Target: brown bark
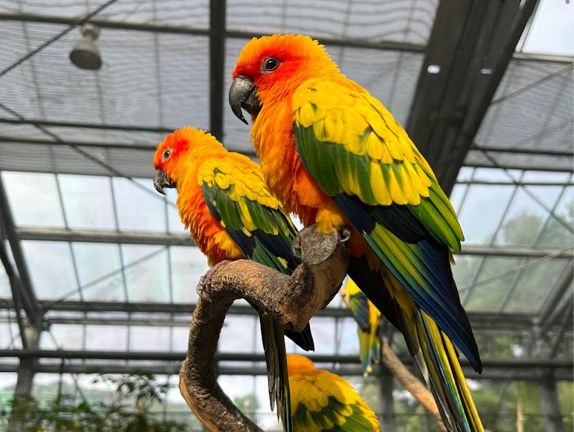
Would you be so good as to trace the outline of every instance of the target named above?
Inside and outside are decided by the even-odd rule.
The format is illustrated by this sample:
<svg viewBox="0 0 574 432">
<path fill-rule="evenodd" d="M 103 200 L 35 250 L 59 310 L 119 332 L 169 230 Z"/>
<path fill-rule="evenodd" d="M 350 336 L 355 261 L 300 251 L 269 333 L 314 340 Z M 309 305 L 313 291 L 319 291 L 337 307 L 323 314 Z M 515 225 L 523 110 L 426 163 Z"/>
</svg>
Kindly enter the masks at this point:
<svg viewBox="0 0 574 432">
<path fill-rule="evenodd" d="M 193 412 L 210 431 L 260 431 L 261 429 L 242 413 L 225 394 L 217 383 L 214 360 L 217 343 L 226 313 L 235 299 L 244 298 L 254 306 L 273 315 L 283 326 L 297 330 L 302 330 L 314 314 L 325 307 L 336 294 L 347 271 L 346 254 L 336 232 L 325 235 L 318 234 L 313 227 L 301 231 L 293 245 L 301 249 L 303 263 L 289 276 L 254 262 L 243 260 L 218 264 L 203 277 L 197 287 L 199 297 L 190 326 L 187 356 L 180 372 L 180 391 Z"/>
<path fill-rule="evenodd" d="M 426 408 L 435 418 L 441 431 L 447 430 L 441 418 L 439 410 L 435 400 L 428 388 L 414 375 L 407 368 L 396 355 L 385 339 L 382 339 L 382 362 L 400 384 L 416 398 L 418 402 Z"/>
</svg>

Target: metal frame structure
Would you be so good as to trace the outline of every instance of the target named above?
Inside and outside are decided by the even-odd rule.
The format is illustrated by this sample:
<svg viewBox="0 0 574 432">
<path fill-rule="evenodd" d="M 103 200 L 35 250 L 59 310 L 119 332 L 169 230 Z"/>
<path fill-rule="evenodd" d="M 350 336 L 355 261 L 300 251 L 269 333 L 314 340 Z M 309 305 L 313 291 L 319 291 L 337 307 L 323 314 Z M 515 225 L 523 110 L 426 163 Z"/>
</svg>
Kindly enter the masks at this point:
<svg viewBox="0 0 574 432">
<path fill-rule="evenodd" d="M 563 164 L 554 169 L 549 163 L 498 162 L 502 155 L 545 156 L 555 160 L 574 157 L 570 150 L 497 147 L 476 144 L 475 138 L 489 107 L 521 94 L 571 70 L 572 58 L 515 53 L 516 46 L 538 4 L 537 0 L 497 2 L 440 0 L 427 44 L 380 39 L 375 41 L 352 38 L 322 36 L 317 39 L 332 47 L 366 49 L 374 53 L 386 51 L 424 55 L 409 113 L 407 130 L 434 168 L 443 188 L 451 193 L 461 167 L 496 167 L 504 169 L 534 169 L 564 171 Z M 165 200 L 166 232 L 72 229 L 65 218 L 63 228 L 44 228 L 15 225 L 4 186 L 0 177 L 0 238 L 9 242 L 0 241 L 0 257 L 10 281 L 12 300 L 0 299 L 0 323 L 17 321 L 22 343 L 22 349 L 0 349 L 0 358 L 13 359 L 0 362 L 0 372 L 18 372 L 17 393 L 30 393 L 34 373 L 89 373 L 103 369 L 111 373 L 125 373 L 135 369 L 158 373 L 177 373 L 183 353 L 48 350 L 39 348 L 40 335 L 52 325 L 65 324 L 149 325 L 182 326 L 193 310 L 190 304 L 155 303 L 54 300 L 37 300 L 21 244 L 26 241 L 66 242 L 70 248 L 75 278 L 81 300 L 82 290 L 72 245 L 77 242 L 165 246 L 171 279 L 171 246 L 194 246 L 188 235 L 171 234 L 166 223 L 170 202 Z M 473 326 L 482 335 L 530 338 L 536 356 L 522 359 L 484 358 L 485 373 L 480 377 L 465 368 L 471 379 L 506 380 L 510 370 L 512 378 L 540 383 L 549 430 L 561 430 L 556 418 L 556 380 L 572 381 L 573 358 L 556 358 L 560 344 L 572 338 L 572 304 L 571 292 L 574 252 L 571 248 L 540 246 L 539 242 L 550 219 L 559 219 L 556 213 L 561 194 L 550 208 L 543 207 L 550 216 L 538 233 L 532 246 L 498 246 L 494 240 L 510 210 L 512 199 L 508 203 L 489 245 L 470 245 L 463 248 L 464 256 L 519 258 L 521 265 L 513 269 L 513 279 L 497 311 L 469 313 Z M 129 175 L 89 152 L 94 149 L 128 151 L 150 159 L 159 135 L 172 131 L 173 126 L 161 111 L 161 76 L 158 68 L 155 82 L 160 109 L 158 125 L 120 124 L 107 120 L 103 102 L 99 96 L 99 117 L 90 122 L 68 121 L 24 117 L 1 102 L 0 126 L 33 127 L 41 134 L 0 133 L 0 143 L 55 148 L 69 148 L 92 162 L 107 175 L 127 178 L 143 190 Z M 205 36 L 209 42 L 209 129 L 219 140 L 224 138 L 226 42 L 247 39 L 262 33 L 227 28 L 228 3 L 224 0 L 210 0 L 207 28 L 159 23 L 106 19 L 92 13 L 82 17 L 28 13 L 0 12 L 1 22 L 34 23 L 57 24 L 70 29 L 88 20 L 103 29 L 145 32 L 154 35 L 154 50 L 159 53 L 158 34 Z M 519 287 L 518 282 L 530 260 L 562 260 L 565 264 L 556 287 L 548 296 L 538 314 L 505 312 L 506 306 Z M 528 85 L 495 99 L 495 93 L 512 59 L 521 61 L 565 63 L 564 67 Z M 261 366 L 227 366 L 225 362 L 263 362 L 260 354 L 218 353 L 219 373 L 226 375 L 261 375 L 266 373 Z M 572 184 L 572 175 L 567 183 L 523 181 L 509 175 L 510 181 L 462 180 L 461 185 L 511 185 L 514 193 L 530 187 L 562 186 L 562 195 Z M 356 356 L 314 356 L 314 360 L 341 374 L 362 375 Z M 105 139 L 67 139 L 55 131 L 62 130 L 139 133 L 137 140 Z M 28 54 L 0 72 L 0 78 L 49 45 L 50 41 L 33 48 L 25 31 Z M 392 378 L 381 371 L 374 372 L 386 385 L 381 398 L 392 401 Z M 350 316 L 346 310 L 328 308 L 318 315 L 339 320 Z M 234 315 L 255 316 L 255 311 L 248 306 L 234 306 L 229 312 Z M 76 171 L 72 168 L 54 169 L 60 202 L 63 208 L 62 194 L 58 175 Z M 471 297 L 485 262 L 484 257 L 463 301 Z M 393 430 L 393 410 L 383 416 L 383 430 Z M 125 279 L 126 262 L 119 245 L 124 291 L 127 286 Z M 118 209 L 113 197 L 113 213 L 118 227 Z M 155 362 L 136 366 L 123 360 Z M 147 167 L 134 167 L 133 173 L 147 172 Z M 41 95 L 37 94 L 40 111 L 44 111 Z M 156 0 L 150 0 L 156 19 Z M 549 111 L 545 124 L 549 125 L 552 115 Z M 109 319 L 109 313 L 124 313 Z M 61 359 L 63 364 L 53 364 L 54 359 Z M 405 356 L 403 360 L 410 365 L 412 360 Z M 87 365 L 86 359 L 99 361 Z M 112 196 L 115 188 L 109 180 Z"/>
</svg>

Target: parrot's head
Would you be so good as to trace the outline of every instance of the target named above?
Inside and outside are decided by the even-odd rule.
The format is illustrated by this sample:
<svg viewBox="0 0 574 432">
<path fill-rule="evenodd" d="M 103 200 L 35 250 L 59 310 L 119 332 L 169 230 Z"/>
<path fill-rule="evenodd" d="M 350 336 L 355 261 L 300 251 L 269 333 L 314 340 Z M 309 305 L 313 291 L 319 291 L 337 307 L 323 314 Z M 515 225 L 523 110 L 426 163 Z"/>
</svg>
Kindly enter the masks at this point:
<svg viewBox="0 0 574 432">
<path fill-rule="evenodd" d="M 243 108 L 255 118 L 263 105 L 274 100 L 279 100 L 292 92 L 302 83 L 308 79 L 338 72 L 338 67 L 332 60 L 324 47 L 310 37 L 302 35 L 276 35 L 252 38 L 245 46 L 239 56 L 232 74 L 233 81 L 229 93 L 229 103 L 234 114 L 243 122 L 247 123 L 242 113 Z"/>
<path fill-rule="evenodd" d="M 217 139 L 207 132 L 191 127 L 184 127 L 173 132 L 166 136 L 156 149 L 154 156 L 153 163 L 155 171 L 154 176 L 154 186 L 158 192 L 165 194 L 164 188 L 176 188 L 180 180 L 193 169 L 200 157 L 205 154 L 226 151 L 222 145 Z"/>
<path fill-rule="evenodd" d="M 292 374 L 302 372 L 310 372 L 316 370 L 316 369 L 312 361 L 306 357 L 302 355 L 295 354 L 287 355 L 287 360 L 288 374 Z"/>
</svg>

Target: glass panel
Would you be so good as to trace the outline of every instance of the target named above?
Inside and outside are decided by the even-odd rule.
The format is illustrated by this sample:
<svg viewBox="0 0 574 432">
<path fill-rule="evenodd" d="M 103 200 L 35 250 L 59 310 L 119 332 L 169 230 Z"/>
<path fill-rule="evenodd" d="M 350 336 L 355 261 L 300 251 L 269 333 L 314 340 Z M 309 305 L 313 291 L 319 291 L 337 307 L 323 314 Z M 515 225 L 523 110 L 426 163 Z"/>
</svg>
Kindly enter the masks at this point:
<svg viewBox="0 0 574 432">
<path fill-rule="evenodd" d="M 476 168 L 472 179 L 473 180 L 491 182 L 506 182 L 512 185 L 513 181 L 519 181 L 522 171 L 518 170 L 505 170 L 497 168 Z"/>
<path fill-rule="evenodd" d="M 553 292 L 558 278 L 561 274 L 565 266 L 570 264 L 563 260 L 558 260 L 547 262 L 538 262 L 534 260 L 529 260 L 522 272 L 520 277 L 517 282 L 517 286 L 504 311 L 507 312 L 538 312 L 546 298 Z"/>
<path fill-rule="evenodd" d="M 543 246 L 568 247 L 572 247 L 573 237 L 572 230 L 568 230 L 562 224 L 552 217 L 551 216 L 542 234 L 538 245 Z M 555 214 L 559 216 L 571 229 L 574 228 L 574 187 L 568 187 L 559 202 L 555 210 Z"/>
<path fill-rule="evenodd" d="M 173 205 L 168 205 L 167 210 L 168 224 L 170 233 L 176 233 L 180 234 L 187 231 L 182 223 L 176 206 L 177 192 L 175 189 L 170 189 L 165 189 L 166 195 L 166 200 Z"/>
<path fill-rule="evenodd" d="M 534 244 L 548 216 L 548 212 L 529 195 L 523 188 L 519 188 L 516 193 L 501 228 L 496 237 L 495 243 L 500 244 L 523 245 L 530 245 Z M 549 208 L 553 208 L 555 201 L 559 197 L 562 188 L 558 187 L 528 187 L 531 191 L 540 197 L 544 196 L 545 205 Z M 541 194 L 539 189 L 545 190 Z"/>
<path fill-rule="evenodd" d="M 188 346 L 188 341 L 189 331 L 188 327 L 173 327 L 171 337 L 172 342 L 171 343 L 171 351 L 178 352 L 187 352 Z"/>
<path fill-rule="evenodd" d="M 472 292 L 469 291 L 464 297 L 463 304 L 467 310 L 480 311 L 490 311 L 495 310 L 500 307 L 513 281 L 516 274 L 515 268 L 521 264 L 521 259 L 517 258 L 486 257 L 484 265 L 477 279 L 475 286 L 471 288 Z"/>
<path fill-rule="evenodd" d="M 60 175 L 59 180 L 62 192 L 65 212 L 67 217 L 68 225 L 75 228 L 110 229 L 117 229 L 114 219 L 110 179 L 105 177 L 70 175 Z"/>
<path fill-rule="evenodd" d="M 44 334 L 41 338 L 40 344 L 42 349 L 47 349 L 53 346 L 55 341 L 55 348 L 59 349 L 80 350 L 84 349 L 84 326 L 77 324 L 51 324 L 49 332 L 51 333 L 52 337 L 48 334 Z"/>
<path fill-rule="evenodd" d="M 485 257 L 464 255 L 457 255 L 455 258 L 455 265 L 452 266 L 453 275 L 459 291 L 464 298 L 466 292 L 472 284 L 477 273 L 484 258 Z"/>
<path fill-rule="evenodd" d="M 259 326 L 257 317 L 228 315 L 225 320 L 219 341 L 219 351 L 224 352 L 231 352 L 235 353 L 240 352 L 244 353 L 249 352 L 255 352 L 258 340 L 260 340 Z"/>
<path fill-rule="evenodd" d="M 6 298 L 11 299 L 12 296 L 11 291 L 10 282 L 8 277 L 4 268 L 4 266 L 0 265 L 0 298 Z"/>
<path fill-rule="evenodd" d="M 86 325 L 85 342 L 85 350 L 104 350 L 123 351 L 127 350 L 127 342 L 128 334 L 127 327 L 123 326 L 99 325 Z"/>
<path fill-rule="evenodd" d="M 75 300 L 79 299 L 69 244 L 65 242 L 35 241 L 22 241 L 22 246 L 27 263 L 31 276 L 34 289 L 39 299 L 56 299 L 64 297 L 69 300 Z"/>
<path fill-rule="evenodd" d="M 224 375 L 218 376 L 218 382 L 223 390 L 229 397 L 240 409 L 246 413 L 250 413 L 256 411 L 261 402 L 257 400 L 257 390 L 254 376 L 236 375 L 238 376 Z"/>
<path fill-rule="evenodd" d="M 196 288 L 200 278 L 204 274 L 208 271 L 207 259 L 197 247 L 173 246 L 170 249 L 172 273 L 173 301 L 177 303 L 195 303 L 197 300 L 197 295 Z"/>
<path fill-rule="evenodd" d="M 572 16 L 571 5 L 567 2 L 559 2 L 548 0 L 542 0 L 537 7 L 536 12 L 524 43 L 522 50 L 526 52 L 552 54 L 574 55 L 574 27 L 572 24 Z"/>
<path fill-rule="evenodd" d="M 0 346 L 2 349 L 21 348 L 21 343 L 20 339 L 18 325 L 14 322 L 10 323 L 0 322 Z"/>
<path fill-rule="evenodd" d="M 155 327 L 133 326 L 129 326 L 129 349 L 132 351 L 169 351 L 170 339 L 170 329 L 166 327 Z"/>
<path fill-rule="evenodd" d="M 115 244 L 83 243 L 73 243 L 73 249 L 75 256 L 84 300 L 89 301 L 126 301 L 122 273 L 119 250 L 119 246 Z"/>
<path fill-rule="evenodd" d="M 2 178 L 8 197 L 9 202 L 16 225 L 48 226 L 53 227 L 64 227 L 64 222 L 60 202 L 58 197 L 56 181 L 53 174 L 8 172 L 2 172 Z"/>
<path fill-rule="evenodd" d="M 127 283 L 128 295 L 128 300 L 134 302 L 169 302 L 170 298 L 167 269 L 167 257 L 166 248 L 161 246 L 131 245 L 121 245 L 124 256 L 125 265 L 129 267 L 125 271 Z"/>
<path fill-rule="evenodd" d="M 349 317 L 350 318 L 341 318 L 337 320 L 337 334 L 335 345 L 338 354 L 347 355 L 358 355 L 359 351 L 358 327 L 354 319 Z"/>
<path fill-rule="evenodd" d="M 514 186 L 504 186 L 470 185 L 465 202 L 459 214 L 459 220 L 465 234 L 467 244 L 482 244 L 489 243 L 494 232 L 499 223 L 508 202 L 514 189 Z"/>
<path fill-rule="evenodd" d="M 537 182 L 560 183 L 568 183 L 571 177 L 571 173 L 560 172 L 538 171 L 526 171 L 522 179 L 523 182 Z"/>
<path fill-rule="evenodd" d="M 327 317 L 316 317 L 318 316 L 312 318 L 310 322 L 314 341 L 315 343 L 315 352 L 327 355 L 331 354 L 335 354 L 335 326 L 336 328 L 335 318 Z M 301 349 L 296 346 L 296 352 L 301 353 L 306 353 Z"/>
<path fill-rule="evenodd" d="M 128 180 L 123 178 L 114 178 L 113 183 L 119 222 L 119 228 L 123 231 L 166 231 L 165 210 L 165 202 L 162 196 L 155 191 L 151 179 L 136 181 L 148 191 L 136 186 Z"/>
<path fill-rule="evenodd" d="M 462 184 L 456 184 L 453 189 L 449 198 L 454 208 L 457 212 L 457 213 L 460 212 L 460 208 L 462 203 L 463 198 L 467 190 L 468 186 L 466 184 L 460 185 Z"/>
<path fill-rule="evenodd" d="M 471 167 L 462 166 L 459 171 L 458 175 L 457 176 L 457 181 L 467 181 L 471 180 L 474 172 L 475 168 Z"/>
</svg>

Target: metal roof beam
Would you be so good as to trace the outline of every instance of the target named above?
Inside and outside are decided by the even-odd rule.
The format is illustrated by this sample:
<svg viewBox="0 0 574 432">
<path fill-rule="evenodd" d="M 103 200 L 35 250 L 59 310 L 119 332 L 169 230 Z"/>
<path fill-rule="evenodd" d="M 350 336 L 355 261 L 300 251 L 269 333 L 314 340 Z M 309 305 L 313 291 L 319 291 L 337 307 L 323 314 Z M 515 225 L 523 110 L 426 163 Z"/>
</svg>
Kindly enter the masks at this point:
<svg viewBox="0 0 574 432">
<path fill-rule="evenodd" d="M 101 243 L 143 244 L 150 245 L 179 246 L 194 246 L 195 244 L 192 238 L 187 234 L 170 234 L 163 232 L 152 233 L 148 232 L 124 232 L 100 230 L 68 230 L 61 228 L 48 228 L 20 227 L 16 229 L 20 240 L 36 240 L 55 241 L 78 242 Z"/>
<path fill-rule="evenodd" d="M 218 140 L 223 141 L 223 118 L 224 96 L 224 89 L 225 81 L 224 77 L 225 65 L 225 41 L 226 19 L 226 0 L 210 0 L 210 20 L 209 43 L 209 58 L 210 76 L 209 80 L 210 122 L 210 131 Z"/>
<path fill-rule="evenodd" d="M 83 147 L 93 147 L 98 148 L 130 150 L 147 151 L 153 152 L 156 148 L 155 144 L 121 142 L 119 141 L 90 141 L 66 140 L 63 142 L 58 142 L 43 138 L 35 138 L 33 137 L 27 138 L 20 136 L 14 136 L 0 135 L 0 142 L 41 145 L 56 145 L 54 146 L 69 145 Z"/>
<path fill-rule="evenodd" d="M 30 348 L 28 341 L 26 330 L 26 326 L 21 315 L 21 301 L 22 283 L 16 271 L 13 267 L 10 261 L 7 249 L 5 245 L 4 240 L 0 238 L 0 259 L 5 269 L 6 274 L 8 278 L 11 290 L 13 302 L 11 302 L 11 309 L 14 309 L 18 326 L 21 341 L 24 348 Z M 0 220 L 0 229 L 2 224 Z M 1 229 L 0 232 L 4 232 Z"/>
<path fill-rule="evenodd" d="M 470 148 L 499 83 L 513 55 L 517 43 L 536 5 L 537 0 L 526 0 L 521 7 L 521 0 L 501 2 L 474 2 L 470 0 L 442 0 L 439 5 L 423 63 L 409 118 L 408 129 L 411 136 L 436 171 L 440 182 L 446 192 L 450 193 L 456 181 L 457 174 Z"/>
<path fill-rule="evenodd" d="M 0 178 L 0 217 L 4 233 L 9 242 L 20 283 L 18 284 L 20 299 L 24 310 L 25 310 L 28 321 L 32 326 L 38 329 L 42 318 L 41 313 L 28 270 L 21 247 L 5 188 L 1 176 Z"/>
<path fill-rule="evenodd" d="M 38 303 L 45 314 L 46 322 L 65 324 L 70 323 L 86 324 L 99 322 L 103 324 L 113 322 L 108 315 L 97 316 L 100 314 L 123 312 L 127 315 L 144 314 L 146 318 L 139 315 L 138 319 L 160 320 L 187 319 L 193 312 L 195 305 L 180 303 L 134 303 L 94 301 L 86 302 L 65 300 L 61 301 L 49 301 L 45 300 Z M 469 311 L 469 318 L 474 328 L 485 332 L 501 334 L 530 331 L 537 318 L 535 314 L 519 313 L 499 313 L 475 312 Z M 347 308 L 325 308 L 316 315 L 320 317 L 343 318 L 352 316 Z M 230 308 L 229 315 L 256 316 L 256 311 L 250 306 L 235 305 Z M 0 299 L 0 309 L 13 309 L 13 304 L 10 300 Z M 78 316 L 72 317 L 68 312 L 77 312 Z M 123 319 L 116 314 L 113 319 Z M 89 313 L 89 317 L 83 317 L 84 313 Z M 130 322 L 134 324 L 133 318 Z M 66 312 L 60 315 L 59 312 Z"/>
<path fill-rule="evenodd" d="M 88 360 L 96 359 L 111 360 L 156 361 L 184 361 L 186 352 L 142 351 L 95 351 L 73 350 L 26 350 L 0 349 L 0 357 L 33 358 L 44 358 Z M 535 368 L 546 369 L 573 368 L 574 364 L 572 359 L 538 358 L 488 358 L 483 360 L 483 368 L 503 368 L 526 369 Z M 360 364 L 360 359 L 355 355 L 329 355 L 309 354 L 308 356 L 314 363 Z M 215 354 L 215 361 L 226 361 L 265 362 L 265 357 L 263 353 L 223 353 L 219 352 Z M 412 360 L 410 356 L 402 354 L 398 356 L 405 364 L 411 364 Z M 461 364 L 468 367 L 469 363 L 465 358 L 461 358 Z"/>
<path fill-rule="evenodd" d="M 474 144 L 471 148 L 473 150 L 482 151 L 486 151 L 492 153 L 503 153 L 516 154 L 537 155 L 550 156 L 563 157 L 567 157 L 574 158 L 574 152 L 570 151 L 563 151 L 551 149 L 547 149 L 539 148 L 535 149 L 531 148 L 510 148 L 498 147 L 486 146 Z"/>
<path fill-rule="evenodd" d="M 539 162 L 527 163 L 518 163 L 512 162 L 508 163 L 504 162 L 498 162 L 496 165 L 487 161 L 466 161 L 462 166 L 473 168 L 501 168 L 513 170 L 538 171 L 561 172 L 567 172 L 572 171 L 570 161 L 564 160 L 564 164 L 558 166 L 550 164 L 540 164 Z"/>
<path fill-rule="evenodd" d="M 54 121 L 39 119 L 26 119 L 26 120 L 10 118 L 0 118 L 0 123 L 18 125 L 25 125 L 34 124 L 46 127 L 76 128 L 85 129 L 108 130 L 135 132 L 158 133 L 167 133 L 172 132 L 174 128 L 155 126 L 151 127 L 139 125 L 106 124 L 83 122 Z"/>
<path fill-rule="evenodd" d="M 172 246 L 177 245 L 193 246 L 194 242 L 188 234 L 172 234 L 160 232 L 155 233 L 145 232 L 123 232 L 100 230 L 90 230 L 80 229 L 68 230 L 59 228 L 17 227 L 17 235 L 22 240 L 34 240 L 80 242 L 108 243 L 143 244 Z M 461 255 L 497 256 L 510 257 L 526 257 L 537 258 L 550 256 L 554 258 L 574 258 L 574 250 L 564 248 L 533 248 L 514 246 L 506 246 L 502 247 L 492 246 L 467 245 L 463 247 Z"/>
<path fill-rule="evenodd" d="M 91 362 L 87 364 L 40 364 L 34 367 L 37 373 L 47 373 L 58 374 L 62 373 L 83 374 L 101 373 L 114 374 L 130 374 L 136 372 L 158 375 L 177 375 L 181 368 L 181 362 L 159 363 L 152 365 L 141 365 L 135 364 L 129 365 L 104 362 L 97 363 Z M 218 365 L 217 370 L 219 375 L 265 376 L 267 373 L 265 367 L 242 366 L 230 366 Z M 487 370 L 480 374 L 475 373 L 471 368 L 465 367 L 464 372 L 468 379 L 478 380 L 482 379 L 500 381 L 508 379 L 509 370 L 497 370 L 493 371 Z M 523 381 L 539 381 L 546 372 L 544 371 L 523 369 L 525 370 L 512 370 L 512 379 Z M 325 365 L 320 368 L 344 376 L 363 376 L 365 370 L 358 366 L 339 366 L 335 368 Z M 558 369 L 553 371 L 553 375 L 557 381 L 573 381 L 573 370 Z M 19 366 L 9 363 L 0 363 L 0 372 L 17 372 Z M 376 367 L 371 374 L 377 377 L 380 373 Z"/>
<path fill-rule="evenodd" d="M 570 261 L 565 267 L 560 277 L 556 284 L 556 288 L 552 294 L 541 308 L 539 316 L 539 322 L 543 329 L 542 333 L 558 319 L 560 315 L 559 305 L 566 294 L 567 293 L 574 276 L 574 267 Z"/>
<path fill-rule="evenodd" d="M 105 20 L 93 18 L 89 22 L 101 28 L 108 28 L 124 30 L 142 31 L 160 33 L 189 35 L 196 36 L 210 36 L 210 29 L 184 26 L 151 23 Z M 358 39 L 348 39 L 311 36 L 326 45 L 386 50 L 424 53 L 425 46 L 422 44 L 392 41 L 373 41 Z M 25 13 L 20 13 L 16 14 L 12 13 L 0 12 L 0 20 L 69 25 L 77 24 L 81 18 L 39 14 Z M 248 39 L 265 35 L 270 33 L 253 32 L 238 30 L 227 29 L 222 33 L 224 37 L 242 39 Z"/>
</svg>

